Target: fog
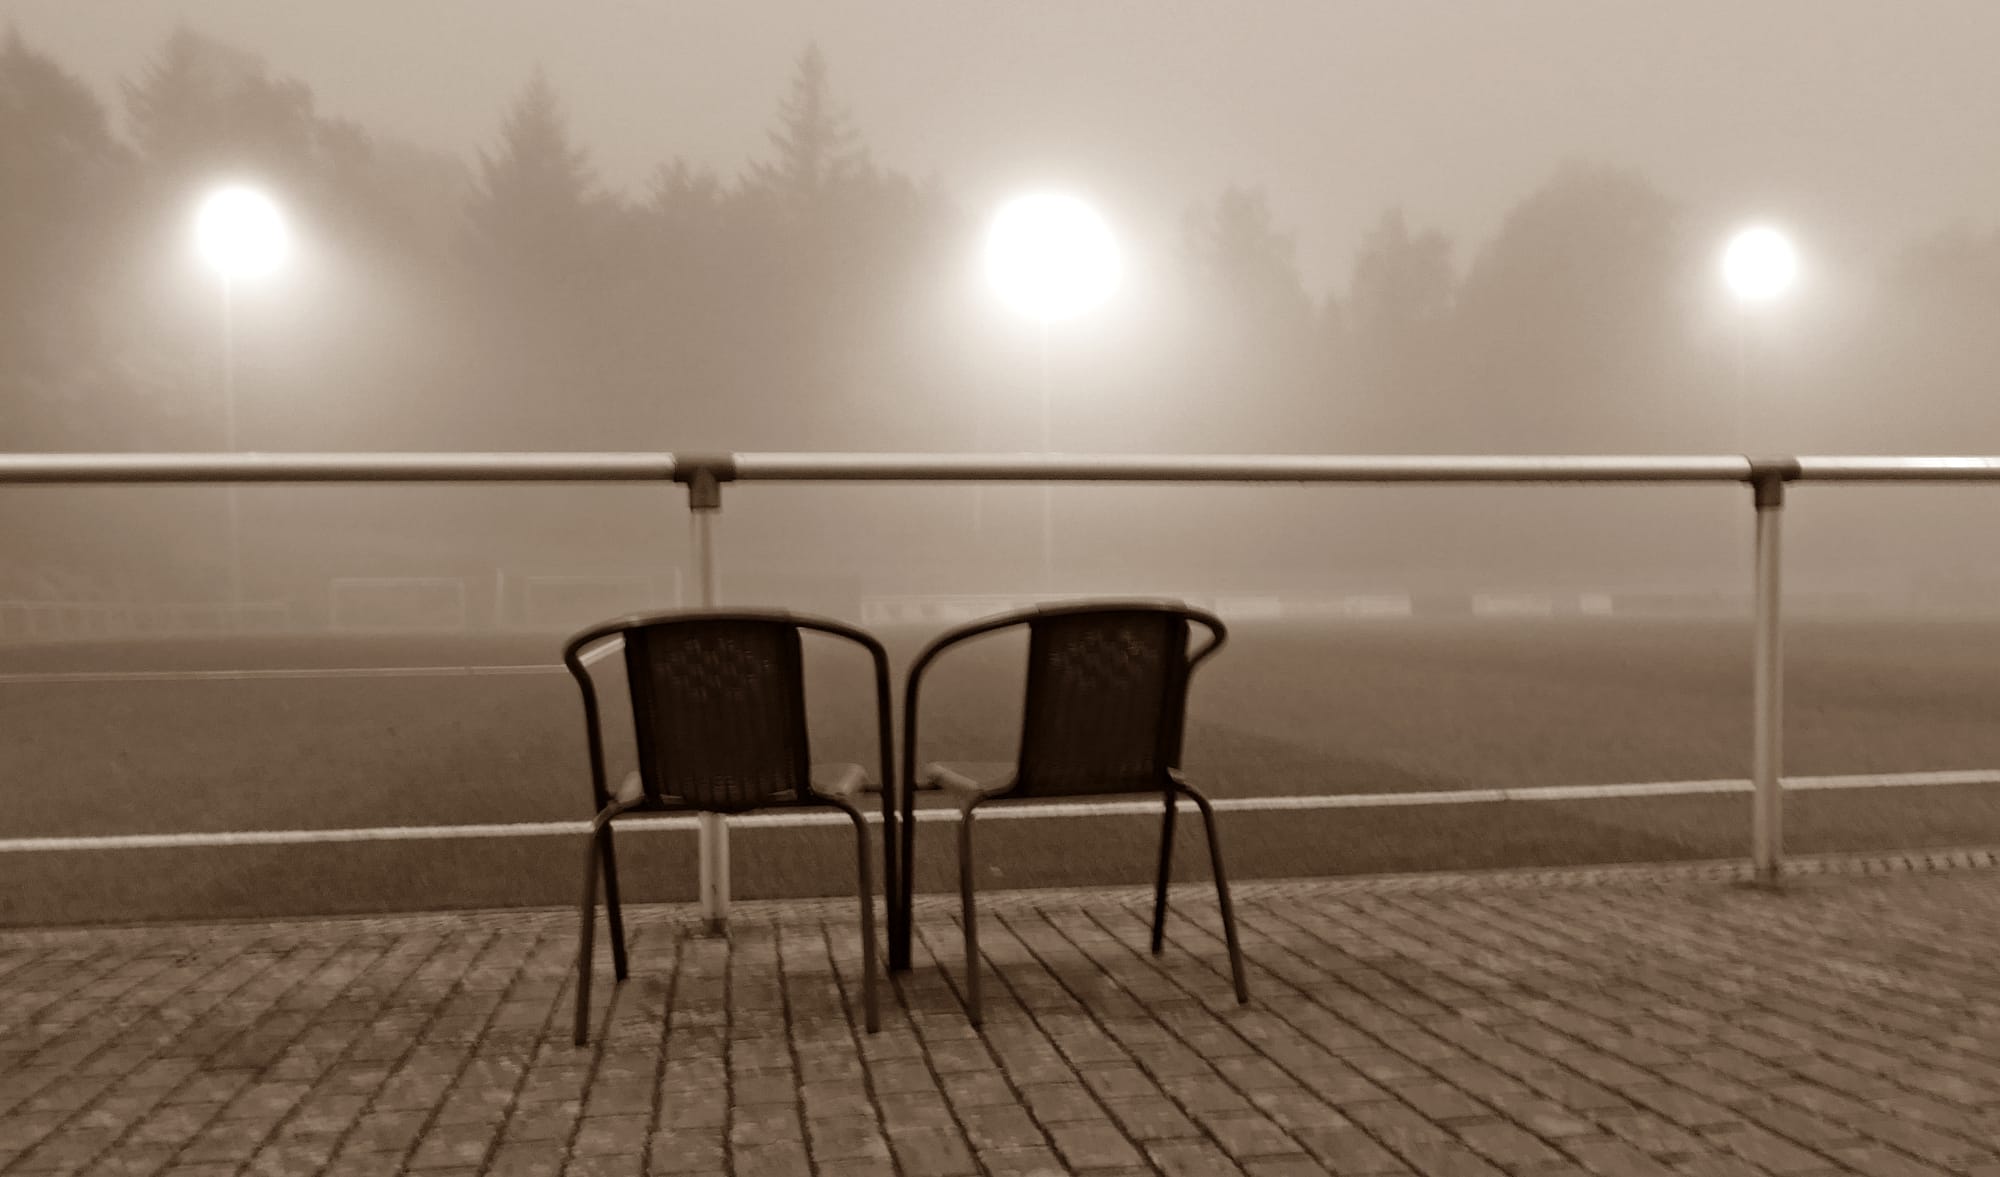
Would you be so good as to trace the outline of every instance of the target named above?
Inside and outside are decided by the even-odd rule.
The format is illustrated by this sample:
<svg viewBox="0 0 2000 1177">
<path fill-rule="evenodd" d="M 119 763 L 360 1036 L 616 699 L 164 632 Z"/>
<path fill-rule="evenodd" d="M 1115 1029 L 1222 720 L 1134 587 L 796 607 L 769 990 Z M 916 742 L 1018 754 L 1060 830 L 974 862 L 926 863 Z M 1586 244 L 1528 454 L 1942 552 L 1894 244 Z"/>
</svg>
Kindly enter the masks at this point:
<svg viewBox="0 0 2000 1177">
<path fill-rule="evenodd" d="M 2000 8 L 1942 1 L 1908 13 L 1865 2 L 1496 5 L 913 3 L 626 4 L 161 2 L 118 13 L 52 0 L 0 0 L 0 448 L 13 451 L 666 450 L 1041 451 L 1084 452 L 1527 453 L 1988 453 L 2000 418 L 2000 137 Z M 725 597 L 844 613 L 912 596 L 1144 591 L 1249 598 L 1542 594 L 1558 612 L 1593 594 L 1731 608 L 1747 577 L 1748 492 L 1740 488 L 1060 487 L 1047 518 L 1037 488 L 730 486 L 721 519 Z M 184 488 L 0 488 L 0 601 L 127 603 L 267 602 L 301 625 L 369 615 L 491 624 L 569 624 L 596 612 L 688 597 L 686 496 L 679 488 L 243 488 Z M 1794 493 L 1791 583 L 1808 597 L 1958 608 L 1983 599 L 2000 566 L 1985 550 L 1991 493 L 1979 489 L 1803 488 Z M 978 264 L 985 223 L 1006 196 L 1047 187 L 1078 194 L 1100 210 L 1119 246 L 1122 275 L 1103 305 L 1042 325 L 999 304 Z M 197 202 L 222 182 L 252 184 L 282 211 L 292 248 L 270 275 L 219 282 L 192 245 Z M 1718 268 L 1727 235 L 1750 222 L 1778 225 L 1800 252 L 1797 283 L 1767 304 L 1731 297 Z"/>
</svg>

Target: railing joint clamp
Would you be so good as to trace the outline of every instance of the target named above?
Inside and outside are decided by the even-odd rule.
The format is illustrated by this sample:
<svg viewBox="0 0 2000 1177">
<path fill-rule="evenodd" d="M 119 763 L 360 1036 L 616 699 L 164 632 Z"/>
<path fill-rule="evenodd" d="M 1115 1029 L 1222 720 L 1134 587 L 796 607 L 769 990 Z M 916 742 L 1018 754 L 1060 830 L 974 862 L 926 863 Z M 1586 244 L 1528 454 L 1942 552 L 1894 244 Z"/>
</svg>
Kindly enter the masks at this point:
<svg viewBox="0 0 2000 1177">
<path fill-rule="evenodd" d="M 1753 489 L 1754 504 L 1758 509 L 1783 507 L 1785 483 L 1802 478 L 1801 463 L 1794 457 L 1749 459 L 1750 469 L 1748 479 Z"/>
<path fill-rule="evenodd" d="M 720 483 L 736 480 L 736 461 L 734 453 L 675 455 L 672 480 L 688 485 L 690 510 L 719 510 L 721 506 Z"/>
</svg>

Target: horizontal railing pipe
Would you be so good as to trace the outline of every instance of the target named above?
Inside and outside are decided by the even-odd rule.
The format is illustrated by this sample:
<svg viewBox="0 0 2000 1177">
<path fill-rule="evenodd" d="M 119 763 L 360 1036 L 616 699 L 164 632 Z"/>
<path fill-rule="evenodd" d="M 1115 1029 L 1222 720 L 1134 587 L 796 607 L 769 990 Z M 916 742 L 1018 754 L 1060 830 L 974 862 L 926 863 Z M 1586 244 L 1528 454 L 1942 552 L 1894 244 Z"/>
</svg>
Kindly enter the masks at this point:
<svg viewBox="0 0 2000 1177">
<path fill-rule="evenodd" d="M 977 481 L 1232 482 L 1600 482 L 1747 481 L 1751 475 L 1751 460 L 1742 456 L 1454 456 L 1042 454 L 947 454 L 737 453 L 733 471 L 738 481 Z"/>
<path fill-rule="evenodd" d="M 413 452 L 409 453 L 141 453 L 0 454 L 0 484 L 123 484 L 192 483 L 672 481 L 676 459 L 671 453 Z"/>
<path fill-rule="evenodd" d="M 1887 481 L 1910 482 L 2000 480 L 2000 458 L 1965 456 L 1924 456 L 1902 457 L 1874 456 L 1809 456 L 1797 458 L 1798 479 L 1808 481 Z"/>
<path fill-rule="evenodd" d="M 701 455 L 660 452 L 489 452 L 331 453 L 0 453 L 0 484 L 22 484 L 673 481 L 680 464 L 728 462 L 727 481 L 972 481 L 1484 483 L 1749 481 L 1758 465 L 1791 464 L 1799 481 L 2000 481 L 2000 456 L 1811 456 L 1754 463 L 1742 455 L 1160 455 L 1138 454 L 748 453 Z"/>
</svg>

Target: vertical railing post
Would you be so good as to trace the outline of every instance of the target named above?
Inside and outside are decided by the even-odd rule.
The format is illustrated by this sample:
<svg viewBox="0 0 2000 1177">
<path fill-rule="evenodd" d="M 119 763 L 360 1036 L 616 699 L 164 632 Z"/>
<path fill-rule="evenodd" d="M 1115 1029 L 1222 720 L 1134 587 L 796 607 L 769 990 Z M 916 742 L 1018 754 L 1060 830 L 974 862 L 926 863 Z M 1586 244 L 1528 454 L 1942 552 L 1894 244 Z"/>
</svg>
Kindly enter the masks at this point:
<svg viewBox="0 0 2000 1177">
<path fill-rule="evenodd" d="M 1753 719 L 1752 762 L 1752 853 L 1754 876 L 1760 884 L 1775 885 L 1781 871 L 1783 839 L 1782 736 L 1781 527 L 1786 481 L 1800 475 L 1797 460 L 1752 461 L 1750 477 L 1756 521 L 1754 557 Z"/>
<path fill-rule="evenodd" d="M 734 477 L 734 462 L 732 456 L 675 457 L 674 480 L 688 484 L 692 552 L 699 607 L 714 608 L 719 600 L 719 577 L 714 545 L 714 519 L 721 509 L 720 483 Z M 726 934 L 730 900 L 729 833 L 725 815 L 705 812 L 698 816 L 699 905 L 702 917 L 710 934 Z"/>
</svg>

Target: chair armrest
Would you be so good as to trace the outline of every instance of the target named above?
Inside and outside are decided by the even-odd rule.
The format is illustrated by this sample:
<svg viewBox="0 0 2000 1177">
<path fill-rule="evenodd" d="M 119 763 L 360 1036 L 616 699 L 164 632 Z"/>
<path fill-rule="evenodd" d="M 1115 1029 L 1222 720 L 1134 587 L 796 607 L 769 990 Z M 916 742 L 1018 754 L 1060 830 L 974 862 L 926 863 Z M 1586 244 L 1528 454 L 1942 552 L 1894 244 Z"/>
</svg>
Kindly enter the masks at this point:
<svg viewBox="0 0 2000 1177">
<path fill-rule="evenodd" d="M 911 807 L 916 789 L 919 699 L 922 676 L 932 662 L 947 650 L 974 638 L 1030 622 L 1043 612 L 1039 609 L 1028 609 L 973 622 L 940 635 L 923 648 L 907 672 L 903 714 L 904 728 L 902 782 L 906 810 Z"/>
<path fill-rule="evenodd" d="M 601 628 L 580 634 L 566 645 L 563 655 L 565 664 L 579 685 L 584 709 L 594 808 L 601 811 L 612 801 L 605 777 L 605 761 L 597 696 L 588 666 L 581 655 L 585 646 L 622 634 L 622 628 Z"/>
<path fill-rule="evenodd" d="M 883 787 L 885 816 L 892 811 L 896 777 L 889 664 L 886 649 L 878 639 L 864 630 L 831 619 L 794 615 L 789 620 L 799 628 L 845 639 L 863 647 L 870 653 L 874 671 L 878 736 L 878 777 Z"/>
</svg>

